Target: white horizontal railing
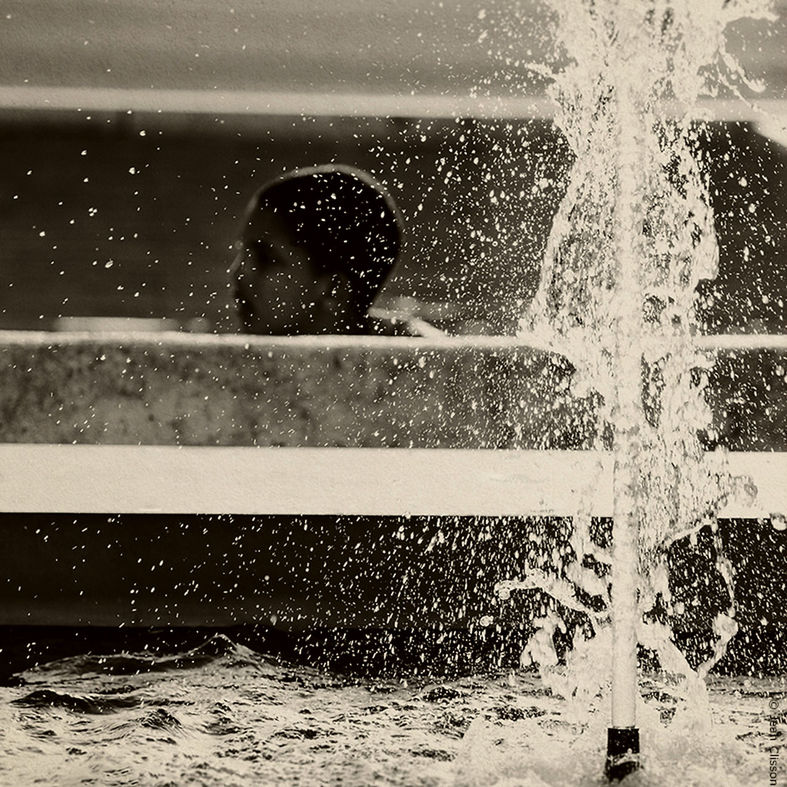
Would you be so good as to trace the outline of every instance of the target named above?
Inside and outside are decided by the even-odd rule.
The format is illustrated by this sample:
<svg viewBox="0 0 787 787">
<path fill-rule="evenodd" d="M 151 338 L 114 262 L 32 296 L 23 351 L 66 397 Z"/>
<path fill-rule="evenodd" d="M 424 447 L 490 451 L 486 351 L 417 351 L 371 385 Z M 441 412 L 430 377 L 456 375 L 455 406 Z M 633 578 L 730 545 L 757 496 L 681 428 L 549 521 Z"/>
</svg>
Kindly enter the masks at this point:
<svg viewBox="0 0 787 787">
<path fill-rule="evenodd" d="M 0 446 L 0 510 L 5 512 L 338 515 L 453 515 L 482 516 L 571 515 L 582 509 L 602 517 L 612 515 L 612 454 L 587 451 L 561 451 L 369 448 L 297 448 L 4 444 Z M 787 453 L 732 452 L 728 456 L 731 473 L 750 476 L 760 492 L 753 504 L 731 499 L 720 514 L 725 517 L 766 517 L 787 512 Z"/>
<path fill-rule="evenodd" d="M 227 115 L 303 115 L 313 117 L 374 117 L 453 118 L 458 117 L 520 119 L 552 116 L 554 109 L 552 101 L 543 95 L 501 96 L 438 94 L 335 92 L 151 89 L 15 86 L 0 86 L 0 110 L 78 110 L 100 112 L 123 112 Z M 697 103 L 697 116 L 711 120 L 762 122 L 780 127 L 782 134 L 787 115 L 787 101 L 779 99 L 759 99 L 750 105 L 738 100 L 707 99 Z"/>
</svg>

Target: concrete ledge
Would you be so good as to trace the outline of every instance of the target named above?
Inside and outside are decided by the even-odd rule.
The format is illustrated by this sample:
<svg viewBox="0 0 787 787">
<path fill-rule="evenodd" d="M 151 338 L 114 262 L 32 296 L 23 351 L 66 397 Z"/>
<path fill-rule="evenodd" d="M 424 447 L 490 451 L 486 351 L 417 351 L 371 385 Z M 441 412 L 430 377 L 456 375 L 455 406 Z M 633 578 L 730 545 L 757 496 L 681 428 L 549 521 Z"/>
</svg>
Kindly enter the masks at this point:
<svg viewBox="0 0 787 787">
<path fill-rule="evenodd" d="M 177 445 L 551 449 L 589 449 L 596 419 L 593 401 L 571 396 L 571 366 L 560 356 L 506 338 L 298 337 L 279 338 L 183 334 L 76 334 L 0 331 L 0 442 Z M 787 451 L 787 348 L 782 337 L 707 337 L 702 344 L 719 346 L 720 358 L 711 376 L 711 400 L 719 443 L 735 451 Z"/>
<path fill-rule="evenodd" d="M 572 399 L 568 391 L 570 368 L 562 358 L 503 339 L 436 339 L 373 337 L 235 337 L 172 333 L 113 336 L 0 331 L 0 367 L 3 376 L 0 397 L 0 442 L 176 445 L 469 448 L 589 448 L 594 412 L 589 401 Z"/>
</svg>

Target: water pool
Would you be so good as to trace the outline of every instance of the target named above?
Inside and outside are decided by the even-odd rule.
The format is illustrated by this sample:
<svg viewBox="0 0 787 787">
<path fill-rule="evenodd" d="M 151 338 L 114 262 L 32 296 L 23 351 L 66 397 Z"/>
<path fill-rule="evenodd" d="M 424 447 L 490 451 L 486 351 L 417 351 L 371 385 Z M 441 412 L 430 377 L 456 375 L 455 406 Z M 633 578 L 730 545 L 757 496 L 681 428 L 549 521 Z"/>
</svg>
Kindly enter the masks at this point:
<svg viewBox="0 0 787 787">
<path fill-rule="evenodd" d="M 276 660 L 218 634 L 197 648 L 167 655 L 117 653 L 69 657 L 20 673 L 0 690 L 0 784 L 201 785 L 296 784 L 367 785 L 590 785 L 601 784 L 608 705 L 598 697 L 579 708 L 552 694 L 535 673 L 523 671 L 478 675 L 450 681 L 354 679 Z M 641 679 L 641 729 L 646 757 L 643 770 L 625 783 L 648 785 L 751 785 L 784 784 L 787 754 L 787 681 L 783 678 L 712 678 L 709 683 L 709 713 L 683 711 L 676 690 L 665 677 L 650 675 Z"/>
</svg>

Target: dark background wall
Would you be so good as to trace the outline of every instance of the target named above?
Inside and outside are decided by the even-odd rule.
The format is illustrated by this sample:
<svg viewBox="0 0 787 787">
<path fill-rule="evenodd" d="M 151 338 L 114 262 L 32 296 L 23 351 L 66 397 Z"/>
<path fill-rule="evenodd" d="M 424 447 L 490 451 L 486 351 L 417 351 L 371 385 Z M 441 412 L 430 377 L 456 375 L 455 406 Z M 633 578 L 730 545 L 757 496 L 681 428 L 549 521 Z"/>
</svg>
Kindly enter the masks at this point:
<svg viewBox="0 0 787 787">
<path fill-rule="evenodd" d="M 249 195 L 269 178 L 296 167 L 333 161 L 354 164 L 374 173 L 393 194 L 406 216 L 407 237 L 400 261 L 380 300 L 409 295 L 425 302 L 452 302 L 469 318 L 485 319 L 496 331 L 511 332 L 535 286 L 551 219 L 565 188 L 570 159 L 564 143 L 548 121 L 416 120 L 355 118 L 166 116 L 120 113 L 37 113 L 0 117 L 0 328 L 50 328 L 58 316 L 91 315 L 175 318 L 184 324 L 202 317 L 208 330 L 229 331 L 237 329 L 227 275 L 233 244 Z M 787 191 L 784 174 L 787 151 L 744 124 L 714 124 L 707 145 L 721 254 L 721 274 L 712 289 L 717 296 L 708 315 L 711 330 L 787 332 L 784 294 L 787 290 Z"/>
<path fill-rule="evenodd" d="M 286 118 L 267 118 L 216 127 L 209 122 L 116 116 L 7 123 L 0 130 L 0 261 L 4 280 L 0 297 L 0 326 L 18 328 L 48 327 L 58 315 L 104 315 L 205 317 L 216 330 L 232 329 L 227 270 L 245 206 L 252 192 L 268 179 L 294 167 L 333 161 L 354 164 L 374 172 L 399 201 L 407 219 L 407 238 L 400 266 L 386 291 L 431 300 L 453 300 L 486 310 L 518 293 L 531 291 L 550 216 L 556 205 L 555 193 L 531 207 L 530 227 L 518 249 L 483 247 L 469 238 L 470 224 L 499 221 L 503 231 L 514 217 L 491 214 L 485 173 L 494 173 L 493 187 L 515 178 L 529 190 L 534 181 L 566 165 L 556 162 L 563 149 L 543 121 L 530 123 L 523 133 L 535 140 L 530 165 L 515 173 L 495 172 L 510 162 L 496 159 L 496 148 L 510 145 L 503 129 L 477 122 Z M 518 265 L 505 264 L 516 252 L 522 260 Z"/>
</svg>

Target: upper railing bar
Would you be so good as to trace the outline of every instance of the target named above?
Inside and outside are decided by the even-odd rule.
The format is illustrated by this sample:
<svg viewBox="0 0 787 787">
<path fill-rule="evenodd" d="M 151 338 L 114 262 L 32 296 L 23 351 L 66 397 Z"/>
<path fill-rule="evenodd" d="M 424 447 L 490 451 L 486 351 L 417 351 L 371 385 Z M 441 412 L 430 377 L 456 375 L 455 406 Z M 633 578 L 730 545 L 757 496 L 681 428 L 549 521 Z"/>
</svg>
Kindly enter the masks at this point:
<svg viewBox="0 0 787 787">
<path fill-rule="evenodd" d="M 553 102 L 543 95 L 531 95 L 506 97 L 434 94 L 383 94 L 274 91 L 188 90 L 18 86 L 0 86 L 0 110 L 82 110 L 86 111 L 160 113 L 280 116 L 301 115 L 313 117 L 488 118 L 511 119 L 548 118 L 553 115 Z M 696 115 L 708 120 L 758 122 L 764 117 L 783 120 L 787 115 L 787 102 L 777 99 L 763 99 L 750 106 L 738 101 L 710 99 L 698 102 Z"/>
</svg>

